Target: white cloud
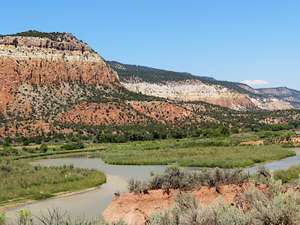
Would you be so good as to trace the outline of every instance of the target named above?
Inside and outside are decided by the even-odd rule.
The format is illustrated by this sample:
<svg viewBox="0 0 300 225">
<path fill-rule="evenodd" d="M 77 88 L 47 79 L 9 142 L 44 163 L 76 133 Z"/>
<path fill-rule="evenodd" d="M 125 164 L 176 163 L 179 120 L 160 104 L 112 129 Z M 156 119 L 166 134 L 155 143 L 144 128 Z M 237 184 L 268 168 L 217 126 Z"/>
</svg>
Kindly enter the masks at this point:
<svg viewBox="0 0 300 225">
<path fill-rule="evenodd" d="M 242 83 L 252 86 L 256 86 L 269 84 L 269 82 L 264 80 L 245 80 L 240 83 Z"/>
</svg>

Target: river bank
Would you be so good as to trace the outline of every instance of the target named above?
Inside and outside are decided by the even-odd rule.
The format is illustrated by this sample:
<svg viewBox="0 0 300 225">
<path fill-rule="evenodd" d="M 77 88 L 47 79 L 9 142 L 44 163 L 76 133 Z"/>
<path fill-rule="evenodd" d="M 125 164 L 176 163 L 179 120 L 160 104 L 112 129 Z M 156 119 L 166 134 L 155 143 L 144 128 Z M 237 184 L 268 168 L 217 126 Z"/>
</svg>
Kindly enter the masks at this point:
<svg viewBox="0 0 300 225">
<path fill-rule="evenodd" d="M 7 209 L 6 212 L 8 218 L 14 218 L 15 215 L 19 210 L 24 208 L 30 210 L 34 214 L 39 214 L 47 212 L 48 209 L 55 208 L 59 208 L 64 211 L 68 211 L 74 217 L 86 216 L 93 217 L 99 217 L 115 196 L 115 193 L 127 193 L 127 183 L 130 178 L 134 178 L 140 180 L 146 180 L 150 178 L 151 172 L 157 173 L 161 173 L 165 170 L 166 166 L 132 166 L 108 165 L 98 158 L 58 158 L 56 159 L 47 159 L 35 161 L 33 165 L 51 166 L 70 165 L 74 165 L 74 167 L 99 170 L 104 172 L 107 177 L 107 183 L 106 183 L 92 191 L 76 194 L 69 196 L 50 199 L 40 201 L 29 204 Z M 296 149 L 296 156 L 264 164 L 265 167 L 270 170 L 285 169 L 290 166 L 300 164 L 300 149 Z M 258 166 L 247 168 L 246 171 L 252 173 L 257 170 Z"/>
<path fill-rule="evenodd" d="M 1 181 L 0 188 L 0 206 L 19 204 L 24 202 L 42 200 L 64 194 L 92 188 L 100 185 L 106 182 L 106 177 L 102 172 L 95 170 L 90 170 L 83 168 L 76 168 L 71 165 L 64 165 L 52 167 L 42 166 L 36 164 L 32 165 L 26 161 L 15 161 L 12 160 L 8 161 L 0 161 L 0 177 Z"/>
<path fill-rule="evenodd" d="M 24 206 L 36 203 L 42 200 L 22 200 L 19 202 L 10 201 L 13 203 L 5 204 L 0 205 L 0 212 L 3 212 L 12 209 L 16 208 L 20 208 Z M 53 197 L 46 198 L 50 200 L 55 199 L 68 197 L 76 195 L 82 194 L 96 190 L 99 187 L 93 187 L 91 188 L 87 188 L 82 190 L 76 191 L 67 191 L 53 194 Z"/>
</svg>

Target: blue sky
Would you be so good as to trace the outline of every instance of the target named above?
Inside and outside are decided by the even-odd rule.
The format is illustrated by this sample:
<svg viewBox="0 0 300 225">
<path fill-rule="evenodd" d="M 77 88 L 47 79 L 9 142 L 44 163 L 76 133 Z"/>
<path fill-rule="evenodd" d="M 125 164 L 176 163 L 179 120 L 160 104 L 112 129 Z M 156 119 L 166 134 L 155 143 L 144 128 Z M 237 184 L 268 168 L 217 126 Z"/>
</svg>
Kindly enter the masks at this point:
<svg viewBox="0 0 300 225">
<path fill-rule="evenodd" d="M 87 42 L 105 58 L 111 60 L 116 60 L 126 63 L 144 65 L 180 71 L 186 71 L 199 75 L 212 76 L 218 79 L 235 81 L 256 80 L 257 87 L 274 86 L 287 86 L 300 90 L 300 1 L 296 0 L 176 0 L 84 0 L 54 0 L 48 1 L 28 0 L 1 1 L 0 28 L 0 34 L 13 33 L 30 29 L 35 29 L 43 31 L 65 31 L 70 32 Z"/>
</svg>

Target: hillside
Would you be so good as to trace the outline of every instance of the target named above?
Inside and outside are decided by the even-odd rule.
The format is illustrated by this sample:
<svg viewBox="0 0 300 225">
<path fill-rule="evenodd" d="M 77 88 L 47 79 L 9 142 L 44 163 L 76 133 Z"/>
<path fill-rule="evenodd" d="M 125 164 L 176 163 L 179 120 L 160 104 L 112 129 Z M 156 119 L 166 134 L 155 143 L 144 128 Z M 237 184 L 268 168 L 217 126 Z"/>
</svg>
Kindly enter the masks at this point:
<svg viewBox="0 0 300 225">
<path fill-rule="evenodd" d="M 243 84 L 239 84 L 240 87 L 254 94 L 271 98 L 277 98 L 287 102 L 290 102 L 293 107 L 298 108 L 299 108 L 300 104 L 300 91 L 299 91 L 285 87 L 269 88 L 265 88 L 255 89 L 247 85 Z"/>
<path fill-rule="evenodd" d="M 115 62 L 107 62 L 87 44 L 69 33 L 27 31 L 15 34 L 0 36 L 0 115 L 0 138 L 8 137 L 21 139 L 25 137 L 62 138 L 76 136 L 101 141 L 119 142 L 129 140 L 141 140 L 157 138 L 195 136 L 208 132 L 215 128 L 220 132 L 224 132 L 224 127 L 236 131 L 241 130 L 258 129 L 278 123 L 284 126 L 297 126 L 300 117 L 299 112 L 294 110 L 269 112 L 259 109 L 274 104 L 273 108 L 288 109 L 292 108 L 290 103 L 275 96 L 273 100 L 261 101 L 261 94 L 254 93 L 235 83 L 215 80 L 209 77 L 199 77 L 186 73 L 180 73 L 138 66 L 125 65 Z"/>
<path fill-rule="evenodd" d="M 183 124 L 200 123 L 209 120 L 205 116 L 201 116 L 181 105 L 155 97 L 151 97 L 128 91 L 121 84 L 117 74 L 92 48 L 69 33 L 47 33 L 35 31 L 27 31 L 15 34 L 0 36 L 0 77 L 2 81 L 0 85 L 0 136 L 4 137 L 9 136 L 16 137 L 21 136 L 68 135 L 79 134 L 84 135 L 97 134 L 99 127 L 116 126 L 147 126 L 154 123 L 160 126 L 164 124 Z"/>
<path fill-rule="evenodd" d="M 0 94 L 1 98 L 0 111 L 6 114 L 12 112 L 16 113 L 15 109 L 26 108 L 31 114 L 35 107 L 28 102 L 28 95 L 32 95 L 33 92 L 43 91 L 49 87 L 59 90 L 67 83 L 74 82 L 93 85 L 100 85 L 110 87 L 115 87 L 120 86 L 117 75 L 97 54 L 93 52 L 89 46 L 83 43 L 70 34 L 66 33 L 61 33 L 56 41 L 49 38 L 45 38 L 25 36 L 4 36 L 0 37 L 0 78 L 2 81 L 0 87 Z M 41 94 L 39 92 L 37 99 Z"/>
<path fill-rule="evenodd" d="M 299 100 L 299 92 L 292 90 L 285 91 L 277 89 L 254 89 L 246 85 L 238 83 L 226 81 L 219 81 L 209 77 L 197 76 L 187 73 L 177 72 L 164 70 L 141 66 L 129 65 L 113 61 L 108 62 L 114 70 L 118 72 L 122 84 L 131 91 L 138 92 L 148 95 L 157 96 L 170 99 L 188 102 L 191 101 L 203 101 L 208 103 L 230 108 L 236 110 L 255 110 L 259 109 L 266 110 L 283 110 L 297 108 Z"/>
</svg>

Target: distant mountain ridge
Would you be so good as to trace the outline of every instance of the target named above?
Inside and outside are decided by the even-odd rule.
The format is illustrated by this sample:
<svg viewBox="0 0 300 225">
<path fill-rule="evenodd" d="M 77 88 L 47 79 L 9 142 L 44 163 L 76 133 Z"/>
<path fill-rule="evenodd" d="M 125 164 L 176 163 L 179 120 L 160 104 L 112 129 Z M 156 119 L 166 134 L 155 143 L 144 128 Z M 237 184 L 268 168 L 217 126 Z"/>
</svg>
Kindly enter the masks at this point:
<svg viewBox="0 0 300 225">
<path fill-rule="evenodd" d="M 108 61 L 111 67 L 118 72 L 121 83 L 131 91 L 140 92 L 144 94 L 186 101 L 192 101 L 199 100 L 238 110 L 254 110 L 258 109 L 269 110 L 277 110 L 298 108 L 300 100 L 300 93 L 299 91 L 286 88 L 273 88 L 255 89 L 245 84 L 227 81 L 220 81 L 210 77 L 197 76 L 189 73 L 169 71 L 165 70 L 142 66 L 124 64 L 114 61 Z"/>
<path fill-rule="evenodd" d="M 189 79 L 195 79 L 200 78 L 201 80 L 214 81 L 215 79 L 211 77 L 201 76 L 196 76 L 186 72 L 176 72 L 168 70 L 159 69 L 143 66 L 135 65 L 123 64 L 116 61 L 107 61 L 111 66 L 117 70 L 118 70 L 121 75 L 121 80 L 124 81 L 128 79 L 132 78 L 132 76 L 137 76 L 141 78 L 145 81 L 151 83 L 171 81 L 177 81 Z M 141 71 L 144 74 L 140 74 Z"/>
<path fill-rule="evenodd" d="M 290 102 L 295 108 L 299 108 L 300 100 L 300 91 L 286 87 L 279 87 L 261 88 L 255 89 L 245 84 L 239 84 L 239 86 L 252 93 L 258 95 L 268 98 L 278 98 L 284 101 Z"/>
</svg>

